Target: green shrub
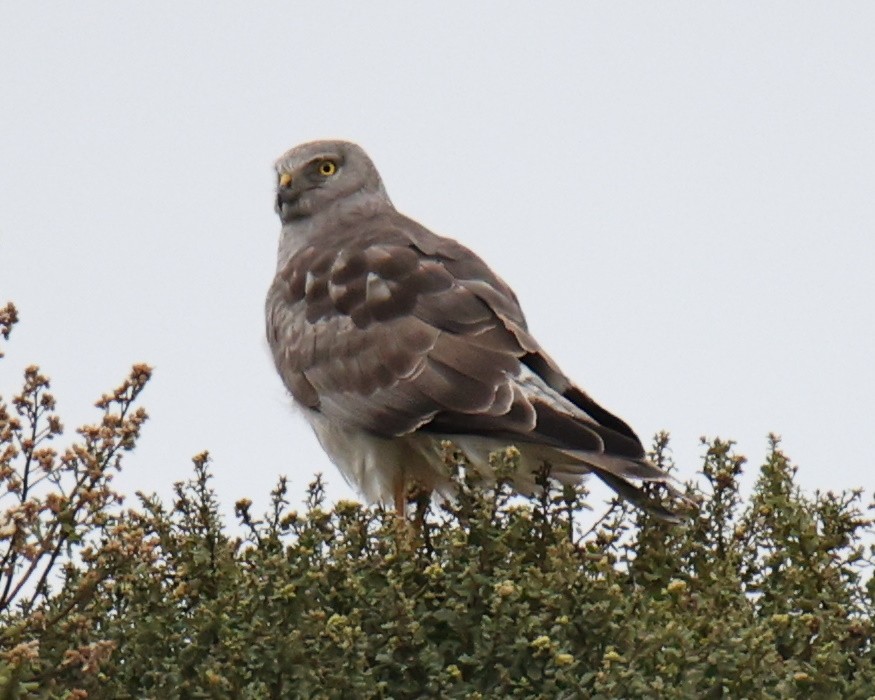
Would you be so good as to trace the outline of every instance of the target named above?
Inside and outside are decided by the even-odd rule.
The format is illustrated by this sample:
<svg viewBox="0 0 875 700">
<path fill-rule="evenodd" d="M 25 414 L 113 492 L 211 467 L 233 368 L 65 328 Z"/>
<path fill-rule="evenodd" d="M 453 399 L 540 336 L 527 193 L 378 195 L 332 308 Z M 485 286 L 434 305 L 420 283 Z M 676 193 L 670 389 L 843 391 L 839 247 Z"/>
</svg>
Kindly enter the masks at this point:
<svg viewBox="0 0 875 700">
<path fill-rule="evenodd" d="M 141 495 L 137 507 L 124 509 L 109 483 L 123 453 L 134 446 L 146 414 L 134 405 L 149 376 L 149 367 L 137 366 L 118 389 L 100 399 L 101 422 L 79 430 L 79 439 L 60 453 L 49 447 L 63 433 L 46 380 L 35 367 L 26 370 L 24 389 L 8 404 L 0 400 L 0 594 L 0 698 L 47 698 L 866 698 L 874 696 L 871 522 L 860 492 L 805 495 L 794 484 L 795 472 L 774 438 L 749 499 L 738 493 L 744 459 L 724 440 L 706 442 L 702 471 L 707 491 L 699 513 L 678 527 L 616 502 L 585 534 L 578 527 L 586 491 L 547 488 L 535 499 L 514 498 L 505 482 L 487 491 L 460 475 L 458 501 L 442 508 L 419 502 L 412 524 L 400 524 L 392 513 L 346 501 L 329 508 L 317 477 L 300 512 L 290 508 L 285 479 L 280 479 L 267 513 L 256 517 L 247 498 L 235 504 L 238 536 L 229 535 L 210 484 L 208 455 L 196 456 L 192 478 L 176 485 L 172 505 Z M 653 459 L 670 468 L 665 434 L 656 438 Z M 500 475 L 514 469 L 513 448 L 494 456 Z M 7 337 L 16 316 L 11 306 L 0 312 L 0 333 Z M 458 461 L 448 445 L 447 464 Z"/>
</svg>

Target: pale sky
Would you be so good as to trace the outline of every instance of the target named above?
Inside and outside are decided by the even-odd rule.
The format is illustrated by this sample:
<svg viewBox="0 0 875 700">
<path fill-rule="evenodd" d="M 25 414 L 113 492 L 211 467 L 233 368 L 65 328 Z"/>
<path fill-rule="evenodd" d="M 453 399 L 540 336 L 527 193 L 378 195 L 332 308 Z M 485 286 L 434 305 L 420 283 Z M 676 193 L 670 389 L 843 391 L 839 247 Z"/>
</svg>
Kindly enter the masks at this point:
<svg viewBox="0 0 875 700">
<path fill-rule="evenodd" d="M 91 404 L 141 360 L 157 368 L 142 400 L 152 417 L 117 486 L 169 494 L 172 482 L 190 476 L 190 456 L 209 448 L 224 509 L 244 495 L 263 505 L 280 472 L 290 475 L 292 500 L 299 502 L 314 471 L 325 471 L 333 499 L 352 495 L 293 408 L 272 366 L 264 341 L 263 300 L 274 271 L 279 224 L 272 209 L 274 158 L 299 142 L 335 136 L 357 141 L 372 155 L 399 210 L 474 249 L 516 289 L 536 337 L 582 387 L 633 426 L 646 443 L 657 430 L 670 430 L 681 478 L 693 477 L 700 465 L 699 435 L 733 438 L 755 464 L 764 456 L 769 431 L 779 432 L 806 488 L 873 488 L 871 446 L 875 409 L 875 6 L 869 3 L 522 3 L 286 2 L 4 3 L 0 12 L 0 303 L 13 299 L 23 316 L 0 367 L 0 394 L 11 396 L 27 363 L 39 363 L 51 377 L 67 427 L 98 417 Z"/>
</svg>

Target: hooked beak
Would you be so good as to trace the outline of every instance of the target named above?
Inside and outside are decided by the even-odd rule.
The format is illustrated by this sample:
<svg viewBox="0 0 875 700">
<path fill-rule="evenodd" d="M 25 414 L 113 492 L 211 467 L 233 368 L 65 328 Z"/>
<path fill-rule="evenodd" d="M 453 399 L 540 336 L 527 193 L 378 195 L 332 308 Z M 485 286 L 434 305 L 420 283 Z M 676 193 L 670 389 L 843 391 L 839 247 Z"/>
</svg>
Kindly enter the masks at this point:
<svg viewBox="0 0 875 700">
<path fill-rule="evenodd" d="M 292 173 L 286 172 L 282 172 L 279 177 L 276 194 L 275 209 L 284 222 L 288 219 L 297 218 L 300 214 L 295 211 L 299 199 L 306 188 L 304 178 L 299 176 L 296 180 Z"/>
</svg>

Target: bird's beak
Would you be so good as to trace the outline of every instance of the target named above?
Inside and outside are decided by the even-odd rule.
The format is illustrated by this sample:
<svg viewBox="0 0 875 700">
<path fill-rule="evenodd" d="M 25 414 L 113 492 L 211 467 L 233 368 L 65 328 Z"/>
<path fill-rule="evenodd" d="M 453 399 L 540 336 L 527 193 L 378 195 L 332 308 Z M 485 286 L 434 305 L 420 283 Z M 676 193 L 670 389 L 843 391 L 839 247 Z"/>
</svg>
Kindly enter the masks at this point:
<svg viewBox="0 0 875 700">
<path fill-rule="evenodd" d="M 280 216 L 284 221 L 294 210 L 300 197 L 304 190 L 305 179 L 301 177 L 295 178 L 292 173 L 286 172 L 282 172 L 279 176 L 278 184 L 276 194 L 275 209 Z"/>
<path fill-rule="evenodd" d="M 280 172 L 277 188 L 277 198 L 279 202 L 291 202 L 297 199 L 303 191 L 303 186 L 306 184 L 303 177 L 297 177 L 289 172 Z"/>
</svg>

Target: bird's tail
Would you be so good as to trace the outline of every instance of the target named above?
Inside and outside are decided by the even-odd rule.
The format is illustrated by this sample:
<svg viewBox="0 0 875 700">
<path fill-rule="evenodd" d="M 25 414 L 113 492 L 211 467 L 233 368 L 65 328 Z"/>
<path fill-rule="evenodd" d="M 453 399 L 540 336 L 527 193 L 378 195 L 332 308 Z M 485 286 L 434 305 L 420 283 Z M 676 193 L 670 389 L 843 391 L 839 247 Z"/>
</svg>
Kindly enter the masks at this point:
<svg viewBox="0 0 875 700">
<path fill-rule="evenodd" d="M 644 459 L 636 460 L 625 459 L 602 454 L 584 454 L 576 453 L 575 457 L 583 462 L 590 471 L 620 496 L 655 517 L 668 522 L 677 523 L 683 522 L 686 518 L 677 511 L 698 510 L 698 504 L 679 489 L 680 484 L 672 475 Z M 651 491 L 644 487 L 648 484 L 660 484 L 677 506 L 677 510 L 669 508 L 659 502 Z"/>
</svg>

